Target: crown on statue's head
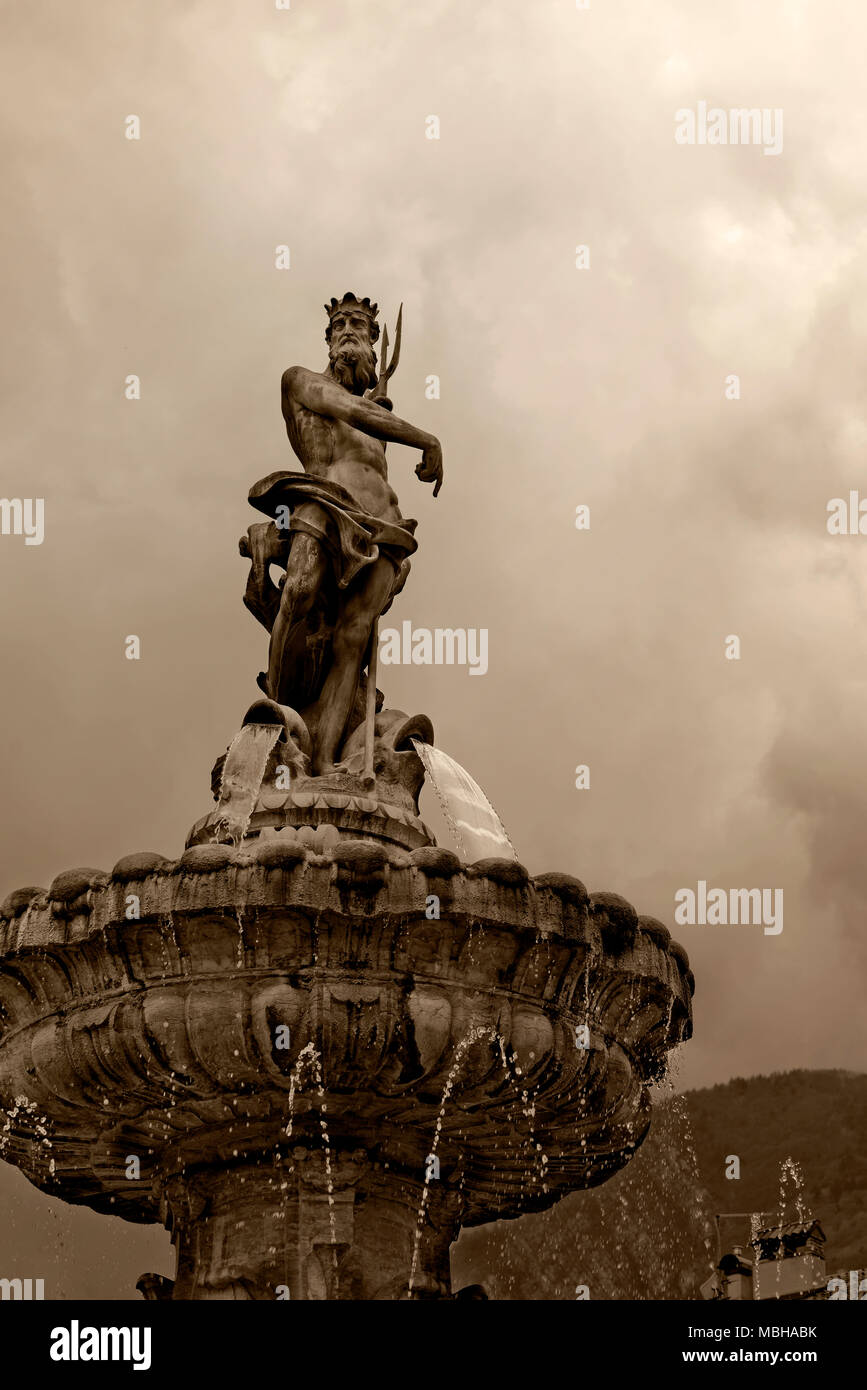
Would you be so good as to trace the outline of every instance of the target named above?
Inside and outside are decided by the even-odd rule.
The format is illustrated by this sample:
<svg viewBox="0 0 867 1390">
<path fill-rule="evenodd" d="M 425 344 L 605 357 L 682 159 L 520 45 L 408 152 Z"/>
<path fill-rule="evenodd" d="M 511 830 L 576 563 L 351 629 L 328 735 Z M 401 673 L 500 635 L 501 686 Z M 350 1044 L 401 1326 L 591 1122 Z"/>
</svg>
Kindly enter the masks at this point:
<svg viewBox="0 0 867 1390">
<path fill-rule="evenodd" d="M 346 292 L 340 301 L 333 297 L 330 304 L 323 305 L 329 320 L 325 335 L 326 341 L 330 341 L 332 320 L 338 312 L 363 312 L 370 319 L 370 341 L 376 343 L 380 330 L 376 320 L 378 312 L 378 305 L 370 301 L 369 296 L 359 300 L 353 292 Z"/>
</svg>

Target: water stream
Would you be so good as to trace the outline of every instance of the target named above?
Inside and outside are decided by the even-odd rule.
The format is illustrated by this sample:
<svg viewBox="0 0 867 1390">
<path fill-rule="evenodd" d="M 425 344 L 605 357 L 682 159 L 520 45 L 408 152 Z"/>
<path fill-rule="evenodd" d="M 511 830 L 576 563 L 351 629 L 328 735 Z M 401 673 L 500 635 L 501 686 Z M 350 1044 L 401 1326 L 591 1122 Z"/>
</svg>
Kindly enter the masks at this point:
<svg viewBox="0 0 867 1390">
<path fill-rule="evenodd" d="M 531 1178 L 531 1185 L 539 1178 L 543 1192 L 547 1191 L 546 1179 L 548 1159 L 534 1135 L 535 1107 L 521 1081 L 522 1069 L 512 1055 L 512 1064 L 507 1056 L 503 1037 L 492 1027 L 476 1026 L 471 1028 L 456 1047 L 454 1058 L 446 1079 L 428 1159 L 436 1156 L 441 1135 L 446 1107 L 462 1064 L 470 1047 L 477 1041 L 486 1038 L 497 1044 L 503 1068 L 520 1098 L 520 1105 L 529 1128 L 528 1141 L 540 1170 L 539 1175 L 534 1171 Z M 418 1211 L 408 1287 L 408 1292 L 411 1297 L 417 1268 L 420 1244 L 433 1167 L 428 1160 L 425 1169 L 425 1179 Z"/>
<path fill-rule="evenodd" d="M 469 862 L 488 857 L 517 858 L 505 827 L 485 794 L 466 770 L 447 754 L 432 745 L 413 738 L 412 743 L 434 788 L 450 830 L 454 837 L 462 857 Z"/>
<path fill-rule="evenodd" d="M 288 1152 L 294 1121 L 294 1101 L 302 1071 L 306 1066 L 312 1069 L 319 1102 L 319 1123 L 324 1150 L 330 1233 L 333 1257 L 335 1286 L 333 1291 L 336 1299 L 339 1295 L 339 1283 L 334 1192 L 330 1138 L 326 1118 L 327 1108 L 322 1074 L 321 1055 L 311 1040 L 301 1050 L 291 1071 L 288 1101 L 289 1118 L 284 1130 Z M 280 1185 L 284 1194 L 283 1205 L 284 1230 L 288 1232 L 288 1219 L 287 1202 L 288 1183 L 284 1181 Z M 288 1285 L 288 1271 L 285 1279 Z M 284 1252 L 286 1247 L 284 1234 Z"/>
<path fill-rule="evenodd" d="M 782 1269 L 782 1261 L 785 1256 L 785 1245 L 783 1229 L 786 1224 L 786 1210 L 790 1200 L 786 1194 L 787 1187 L 791 1185 L 794 1190 L 794 1198 L 797 1221 L 803 1223 L 807 1220 L 803 1200 L 804 1179 L 799 1165 L 790 1155 L 781 1161 L 779 1196 L 780 1200 L 778 1224 L 779 1228 L 779 1240 L 776 1252 L 776 1264 L 775 1275 L 777 1290 L 776 1297 L 780 1298 L 780 1285 Z"/>
<path fill-rule="evenodd" d="M 214 839 L 229 837 L 235 846 L 240 845 L 246 833 L 261 788 L 268 759 L 281 733 L 281 727 L 275 724 L 246 724 L 234 737 L 227 753 L 222 772 L 218 807 L 214 814 Z"/>
</svg>

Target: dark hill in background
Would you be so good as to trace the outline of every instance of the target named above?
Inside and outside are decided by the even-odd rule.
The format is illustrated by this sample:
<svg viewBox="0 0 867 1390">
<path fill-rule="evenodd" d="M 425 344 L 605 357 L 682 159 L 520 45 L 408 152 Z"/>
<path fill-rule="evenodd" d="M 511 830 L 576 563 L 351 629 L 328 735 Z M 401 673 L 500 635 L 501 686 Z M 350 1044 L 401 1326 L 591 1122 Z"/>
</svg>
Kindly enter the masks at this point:
<svg viewBox="0 0 867 1390">
<path fill-rule="evenodd" d="M 494 1299 L 575 1299 L 577 1285 L 588 1285 L 590 1299 L 695 1299 L 716 1258 L 715 1213 L 763 1211 L 771 1220 L 781 1212 L 781 1163 L 791 1156 L 803 1174 L 802 1202 L 806 1213 L 820 1219 L 825 1233 L 828 1272 L 867 1267 L 867 1073 L 801 1070 L 745 1079 L 657 1101 L 650 1135 L 633 1162 L 602 1188 L 569 1196 L 547 1212 L 463 1232 L 452 1253 L 454 1287 L 481 1282 Z M 748 1220 L 724 1222 L 723 1247 L 750 1239 Z M 795 1189 L 790 1181 L 785 1188 L 785 1219 L 795 1218 Z M 741 1176 L 737 1181 L 725 1178 L 727 1155 L 739 1156 Z"/>
</svg>

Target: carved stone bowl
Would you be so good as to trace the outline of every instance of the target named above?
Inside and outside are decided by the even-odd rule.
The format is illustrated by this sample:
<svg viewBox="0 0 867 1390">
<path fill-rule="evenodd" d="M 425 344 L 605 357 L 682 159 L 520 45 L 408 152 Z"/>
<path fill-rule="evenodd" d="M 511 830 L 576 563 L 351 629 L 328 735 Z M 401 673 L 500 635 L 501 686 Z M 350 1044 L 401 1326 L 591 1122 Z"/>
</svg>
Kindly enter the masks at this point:
<svg viewBox="0 0 867 1390">
<path fill-rule="evenodd" d="M 663 927 L 614 894 L 590 895 L 577 879 L 555 872 L 532 877 L 515 861 L 487 860 L 469 866 L 439 847 L 406 850 L 359 839 L 315 846 L 279 834 L 243 846 L 197 845 L 175 862 L 142 853 L 121 860 L 110 874 L 80 869 L 61 874 L 48 889 L 13 892 L 0 909 L 0 1107 L 0 1153 L 45 1192 L 135 1221 L 167 1223 L 179 1248 L 174 1297 L 400 1298 L 449 1296 L 448 1248 L 460 1227 L 546 1208 L 567 1192 L 601 1182 L 630 1160 L 651 1122 L 648 1084 L 662 1075 L 669 1050 L 690 1035 L 693 979 L 685 953 Z"/>
</svg>

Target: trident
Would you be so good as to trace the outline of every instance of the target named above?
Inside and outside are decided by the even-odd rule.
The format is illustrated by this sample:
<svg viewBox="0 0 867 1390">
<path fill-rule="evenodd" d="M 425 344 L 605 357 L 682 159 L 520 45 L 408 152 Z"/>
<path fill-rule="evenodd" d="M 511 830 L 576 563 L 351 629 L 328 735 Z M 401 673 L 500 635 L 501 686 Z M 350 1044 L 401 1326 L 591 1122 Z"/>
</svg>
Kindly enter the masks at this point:
<svg viewBox="0 0 867 1390">
<path fill-rule="evenodd" d="M 374 735 L 378 642 L 378 616 L 373 621 L 367 658 L 368 680 L 366 696 L 364 759 L 362 779 L 365 786 L 371 788 L 375 785 L 374 762 Z M 389 338 L 387 324 L 384 328 L 380 372 L 372 399 L 387 395 L 387 385 L 399 363 L 402 331 L 402 302 L 398 314 L 395 331 L 395 342 L 390 362 L 388 358 Z"/>
<path fill-rule="evenodd" d="M 387 394 L 387 385 L 399 362 L 402 330 L 402 302 L 398 314 L 395 332 L 395 344 L 390 363 L 388 359 L 389 338 L 387 324 L 384 328 L 381 365 L 381 369 L 374 394 L 373 399 Z"/>
</svg>

